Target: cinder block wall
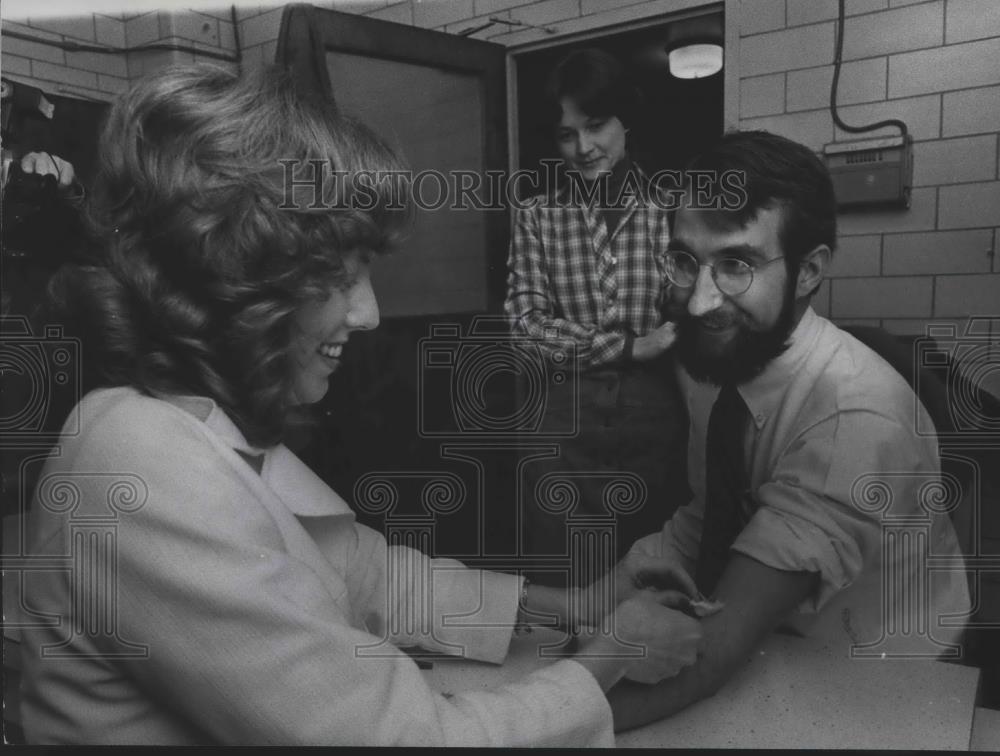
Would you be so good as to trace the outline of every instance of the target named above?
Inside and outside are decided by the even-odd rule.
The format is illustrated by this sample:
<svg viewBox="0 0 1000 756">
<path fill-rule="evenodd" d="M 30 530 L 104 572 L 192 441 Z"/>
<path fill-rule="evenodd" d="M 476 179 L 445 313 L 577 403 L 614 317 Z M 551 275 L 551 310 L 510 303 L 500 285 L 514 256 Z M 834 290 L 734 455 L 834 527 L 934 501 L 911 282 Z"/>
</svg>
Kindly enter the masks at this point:
<svg viewBox="0 0 1000 756">
<path fill-rule="evenodd" d="M 818 308 L 838 321 L 875 323 L 899 333 L 923 333 L 927 322 L 953 322 L 961 334 L 970 316 L 1000 316 L 1000 228 L 1000 182 L 998 178 L 998 135 L 1000 123 L 1000 3 L 990 0 L 849 0 L 839 92 L 839 116 L 850 125 L 864 125 L 890 117 L 905 121 L 914 137 L 914 189 L 909 211 L 843 214 L 840 220 L 841 248 Z M 819 150 L 828 142 L 859 137 L 836 129 L 828 108 L 833 69 L 837 0 L 743 0 L 740 47 L 740 126 L 747 128 L 765 128 L 793 137 Z M 1000 323 L 993 323 L 993 337 L 1000 335 Z M 886 128 L 870 135 L 898 133 Z"/>
<path fill-rule="evenodd" d="M 1000 316 L 1000 164 L 1000 3 L 996 0 L 847 0 L 843 66 L 839 90 L 840 115 L 848 124 L 861 125 L 888 118 L 904 119 L 916 141 L 912 207 L 906 211 L 849 213 L 841 217 L 841 243 L 831 278 L 817 297 L 816 308 L 839 322 L 879 324 L 896 333 L 923 333 L 929 321 L 951 323 L 963 334 L 970 317 Z M 727 58 L 738 104 L 728 118 L 742 128 L 765 128 L 801 141 L 819 151 L 827 142 L 856 137 L 835 128 L 828 106 L 835 38 L 836 0 L 725 0 L 728 27 Z M 704 0 L 466 0 L 327 0 L 316 5 L 456 34 L 496 17 L 551 28 L 557 32 L 493 24 L 471 36 L 513 47 L 708 5 Z M 129 46 L 155 41 L 181 41 L 207 50 L 234 51 L 234 30 L 228 8 L 204 10 L 85 16 L 76 19 L 3 21 L 3 27 L 50 39 L 61 38 Z M 3 75 L 60 93 L 107 99 L 151 67 L 199 57 L 188 53 L 146 51 L 122 57 L 69 52 L 4 36 L 2 46 Z M 274 4 L 237 3 L 238 29 L 245 67 L 273 60 L 282 7 Z M 1000 319 L 984 331 L 1000 337 Z"/>
<path fill-rule="evenodd" d="M 2 29 L 0 69 L 5 77 L 37 87 L 50 93 L 106 101 L 127 88 L 129 81 L 150 70 L 173 63 L 192 62 L 197 58 L 213 59 L 193 53 L 161 50 L 134 52 L 125 55 L 88 52 L 66 51 L 52 44 L 24 40 L 10 36 L 11 31 L 53 42 L 68 42 L 124 48 L 130 48 L 155 43 L 174 43 L 225 55 L 232 55 L 235 50 L 234 25 L 227 7 L 186 11 L 104 14 L 94 13 L 71 18 L 3 18 Z M 222 61 L 215 61 L 222 65 L 233 65 Z"/>
</svg>

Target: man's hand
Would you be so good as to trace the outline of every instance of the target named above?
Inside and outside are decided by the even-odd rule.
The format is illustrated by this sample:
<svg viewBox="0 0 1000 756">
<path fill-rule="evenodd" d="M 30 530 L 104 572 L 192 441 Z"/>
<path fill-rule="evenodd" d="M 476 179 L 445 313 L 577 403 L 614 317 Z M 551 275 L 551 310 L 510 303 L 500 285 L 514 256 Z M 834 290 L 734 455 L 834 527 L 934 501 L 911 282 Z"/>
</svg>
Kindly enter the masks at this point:
<svg viewBox="0 0 1000 756">
<path fill-rule="evenodd" d="M 32 152 L 26 154 L 20 161 L 21 170 L 27 174 L 50 175 L 55 176 L 59 190 L 67 190 L 72 186 L 75 178 L 75 172 L 71 163 L 57 156 L 44 152 Z"/>
<path fill-rule="evenodd" d="M 662 605 L 654 594 L 646 593 L 637 595 L 623 602 L 595 628 L 577 636 L 584 643 L 575 659 L 588 668 L 605 690 L 624 675 L 632 680 L 651 684 L 676 675 L 683 668 L 695 662 L 702 637 L 700 622 Z"/>
<path fill-rule="evenodd" d="M 636 337 L 632 346 L 632 360 L 639 362 L 644 362 L 652 360 L 663 354 L 672 346 L 676 339 L 676 327 L 673 322 L 667 321 L 654 330 L 644 336 Z"/>
</svg>

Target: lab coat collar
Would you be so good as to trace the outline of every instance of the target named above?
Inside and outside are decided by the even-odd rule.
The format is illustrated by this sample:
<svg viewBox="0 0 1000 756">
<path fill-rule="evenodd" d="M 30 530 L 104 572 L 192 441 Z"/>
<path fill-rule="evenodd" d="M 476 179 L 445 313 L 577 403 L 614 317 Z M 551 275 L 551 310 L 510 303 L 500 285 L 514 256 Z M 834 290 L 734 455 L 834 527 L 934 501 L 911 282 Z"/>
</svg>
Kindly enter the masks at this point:
<svg viewBox="0 0 1000 756">
<path fill-rule="evenodd" d="M 310 517 L 354 514 L 349 505 L 292 452 L 282 444 L 267 448 L 253 447 L 228 415 L 211 398 L 200 396 L 162 396 L 163 399 L 186 411 L 204 423 L 206 427 L 226 445 L 241 454 L 253 457 L 263 456 L 263 463 L 260 474 L 262 480 L 282 501 L 291 512 L 298 516 Z M 239 464 L 247 464 L 242 459 Z"/>
</svg>

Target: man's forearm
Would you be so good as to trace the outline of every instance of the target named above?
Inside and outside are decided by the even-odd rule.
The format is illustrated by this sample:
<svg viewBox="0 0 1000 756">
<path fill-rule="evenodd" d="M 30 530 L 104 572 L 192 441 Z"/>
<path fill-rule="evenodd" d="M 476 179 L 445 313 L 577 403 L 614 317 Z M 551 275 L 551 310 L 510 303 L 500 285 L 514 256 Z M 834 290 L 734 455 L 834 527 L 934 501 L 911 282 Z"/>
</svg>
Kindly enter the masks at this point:
<svg viewBox="0 0 1000 756">
<path fill-rule="evenodd" d="M 683 670 L 676 676 L 651 686 L 623 681 L 608 694 L 614 716 L 616 731 L 633 728 L 668 716 L 703 698 L 713 695 L 732 675 L 750 659 L 758 646 L 789 612 L 813 591 L 817 577 L 815 573 L 779 571 L 740 554 L 733 555 L 721 579 L 716 596 L 724 605 L 722 611 L 704 619 L 702 652 L 695 664 Z"/>
<path fill-rule="evenodd" d="M 607 694 L 612 709 L 616 731 L 631 729 L 669 716 L 697 701 L 715 694 L 720 687 L 739 666 L 741 658 L 729 658 L 722 653 L 724 649 L 709 649 L 695 664 L 682 670 L 677 676 L 663 681 L 655 685 L 647 685 L 624 680 Z M 703 621 L 708 624 L 714 617 Z M 706 634 L 706 642 L 711 642 Z"/>
</svg>

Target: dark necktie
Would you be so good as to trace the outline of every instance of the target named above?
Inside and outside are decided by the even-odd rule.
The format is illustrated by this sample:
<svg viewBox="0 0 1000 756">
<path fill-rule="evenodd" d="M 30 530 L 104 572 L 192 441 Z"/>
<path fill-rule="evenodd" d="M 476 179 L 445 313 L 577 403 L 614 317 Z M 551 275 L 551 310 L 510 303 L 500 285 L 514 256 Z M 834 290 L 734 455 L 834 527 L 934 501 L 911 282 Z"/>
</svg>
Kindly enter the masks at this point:
<svg viewBox="0 0 1000 756">
<path fill-rule="evenodd" d="M 706 447 L 706 496 L 701 543 L 695 578 L 698 587 L 706 597 L 713 592 L 729 557 L 729 549 L 745 524 L 741 503 L 749 488 L 749 478 L 745 463 L 744 436 L 749 413 L 735 385 L 724 385 L 710 413 Z"/>
</svg>

